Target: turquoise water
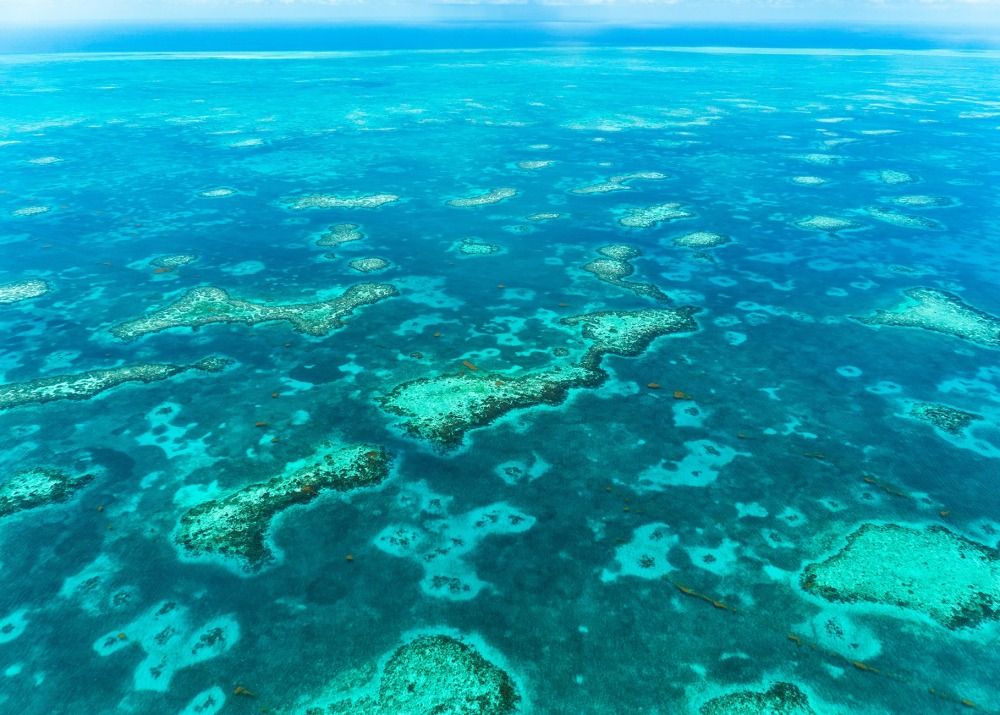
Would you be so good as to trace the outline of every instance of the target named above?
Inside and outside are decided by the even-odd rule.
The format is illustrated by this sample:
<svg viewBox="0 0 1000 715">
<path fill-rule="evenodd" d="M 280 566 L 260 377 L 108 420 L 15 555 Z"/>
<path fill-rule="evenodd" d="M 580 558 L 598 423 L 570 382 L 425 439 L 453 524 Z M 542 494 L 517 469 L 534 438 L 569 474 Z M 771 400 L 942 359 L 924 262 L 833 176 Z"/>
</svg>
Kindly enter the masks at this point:
<svg viewBox="0 0 1000 715">
<path fill-rule="evenodd" d="M 21 713 L 301 713 L 341 701 L 339 712 L 713 713 L 718 712 L 917 713 L 1000 711 L 997 656 L 1000 417 L 1000 273 L 995 258 L 1000 116 L 996 57 L 988 54 L 674 52 L 612 49 L 315 55 L 6 57 L 0 64 L 0 297 L 2 480 L 41 467 L 90 482 L 0 517 L 0 710 Z M 357 669 L 387 686 L 386 658 L 421 634 L 447 634 L 510 675 L 516 695 L 499 703 L 434 701 L 455 686 L 410 681 L 396 700 L 366 701 L 343 676 Z M 190 509 L 285 474 L 300 500 L 263 524 L 270 556 L 258 561 L 184 550 L 178 525 Z M 209 310 L 212 325 L 170 327 L 124 340 L 111 328 L 166 308 L 197 286 L 222 288 L 231 298 L 269 306 L 331 301 L 358 283 L 389 284 L 398 294 L 357 308 L 319 335 L 284 320 L 253 323 L 251 306 Z M 564 381 L 594 342 L 564 317 L 692 306 L 697 328 L 651 338 L 631 356 L 610 352 L 560 395 L 504 403 L 517 380 Z M 447 422 L 439 404 L 496 388 L 500 392 L 450 444 L 413 430 L 385 402 L 401 385 L 462 373 L 457 386 L 418 406 Z M 296 475 L 324 444 L 387 449 L 388 473 L 376 484 L 338 492 Z M 906 308 L 905 290 L 921 287 L 955 296 L 960 309 L 924 315 L 920 326 L 870 325 L 854 319 Z M 811 580 L 809 566 L 852 555 L 847 539 L 866 523 L 887 535 L 836 583 Z M 36 379 L 113 369 L 125 381 L 62 400 Z M 610 284 L 583 268 L 613 246 L 630 245 L 632 274 Z M 731 691 L 765 692 L 776 683 L 792 683 L 810 704 L 764 705 L 724 700 Z M 136 365 L 191 366 L 209 356 L 233 361 L 223 368 L 136 379 Z M 921 419 L 917 407 L 931 403 L 972 415 L 959 424 Z M 675 203 L 671 220 L 635 226 L 633 210 Z M 317 247 L 333 226 L 351 223 L 359 239 Z M 384 258 L 389 266 L 365 274 L 348 265 L 357 258 Z M 687 247 L 692 232 L 720 233 L 719 246 Z M 892 523 L 926 537 L 894 542 Z M 483 204 L 497 188 L 514 194 Z"/>
</svg>

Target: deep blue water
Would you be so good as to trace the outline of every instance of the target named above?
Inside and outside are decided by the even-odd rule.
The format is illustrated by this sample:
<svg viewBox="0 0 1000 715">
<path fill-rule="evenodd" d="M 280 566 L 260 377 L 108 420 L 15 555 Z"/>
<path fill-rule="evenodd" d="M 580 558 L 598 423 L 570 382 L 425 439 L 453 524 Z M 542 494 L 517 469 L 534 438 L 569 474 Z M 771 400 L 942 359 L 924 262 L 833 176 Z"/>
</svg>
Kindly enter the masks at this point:
<svg viewBox="0 0 1000 715">
<path fill-rule="evenodd" d="M 1000 372 L 993 347 L 924 329 L 865 326 L 851 319 L 902 304 L 901 290 L 922 286 L 949 291 L 985 314 L 1000 315 L 997 202 L 1000 73 L 994 54 L 699 51 L 563 49 L 210 56 L 11 56 L 0 59 L 0 284 L 42 278 L 51 292 L 0 307 L 2 383 L 145 362 L 187 364 L 213 354 L 236 361 L 227 371 L 123 385 L 86 401 L 61 401 L 0 411 L 0 475 L 39 465 L 98 475 L 71 500 L 0 519 L 0 620 L 28 624 L 0 646 L 0 711 L 24 713 L 191 713 L 197 695 L 220 687 L 227 712 L 301 713 L 338 674 L 376 662 L 415 632 L 450 632 L 468 639 L 515 675 L 525 713 L 696 713 L 711 697 L 796 683 L 817 713 L 928 713 L 1000 710 L 995 617 L 974 628 L 949 629 L 914 609 L 823 600 L 800 587 L 802 569 L 829 556 L 862 523 L 937 524 L 991 549 L 999 545 Z M 461 370 L 464 359 L 500 380 L 553 365 L 552 349 L 581 343 L 557 322 L 571 314 L 656 307 L 655 303 L 580 270 L 612 243 L 640 248 L 631 280 L 656 284 L 678 305 L 699 306 L 697 333 L 660 338 L 638 358 L 605 358 L 610 379 L 597 389 L 574 390 L 564 404 L 519 410 L 467 435 L 463 449 L 444 454 L 405 434 L 375 400 L 405 381 Z M 393 473 L 382 487 L 287 510 L 271 532 L 282 558 L 252 576 L 219 561 L 182 561 L 172 533 L 190 506 L 270 478 L 326 441 L 383 445 L 393 453 Z M 400 296 L 356 310 L 342 330 L 311 338 L 282 323 L 177 328 L 123 343 L 109 327 L 167 305 L 195 286 L 214 286 L 256 303 L 325 300 L 364 280 L 391 283 Z M 383 531 L 396 525 L 475 544 L 445 570 L 482 590 L 463 600 L 426 592 L 421 557 L 397 557 L 379 546 Z M 188 610 L 176 628 L 186 637 L 214 619 L 228 619 L 231 648 L 197 664 L 157 642 L 149 620 L 165 600 Z M 493 504 L 530 516 L 531 528 L 474 538 L 462 516 Z M 942 403 L 982 417 L 958 436 L 911 417 L 914 402 Z M 643 229 L 619 224 L 628 210 L 677 201 L 694 215 Z M 400 197 L 377 208 L 295 208 L 288 202 L 310 195 Z M 642 570 L 638 540 L 658 523 L 669 535 L 655 568 Z M 331 249 L 314 245 L 330 225 L 357 223 L 366 238 Z M 698 253 L 673 243 L 693 230 L 726 234 L 733 242 Z M 660 172 L 663 179 L 632 179 L 624 191 L 581 194 L 574 190 L 634 172 Z M 445 203 L 500 187 L 517 189 L 512 199 L 467 209 Z M 938 222 L 932 231 L 880 221 L 872 206 Z M 808 231 L 796 223 L 818 216 L 851 220 L 855 230 Z M 347 264 L 358 257 L 385 257 L 390 268 L 363 276 Z M 167 685 L 143 674 L 161 656 L 178 668 Z M 493 255 L 462 255 L 456 246 L 469 237 L 500 247 Z M 151 260 L 180 253 L 197 259 L 175 270 L 155 272 Z M 128 646 L 103 654 L 104 636 L 129 631 Z M 732 606 L 737 614 L 677 590 L 676 582 Z M 944 561 L 917 572 L 923 580 L 955 571 Z M 995 594 L 1000 578 L 994 572 L 980 587 Z M 232 696 L 241 685 L 258 697 Z"/>
</svg>

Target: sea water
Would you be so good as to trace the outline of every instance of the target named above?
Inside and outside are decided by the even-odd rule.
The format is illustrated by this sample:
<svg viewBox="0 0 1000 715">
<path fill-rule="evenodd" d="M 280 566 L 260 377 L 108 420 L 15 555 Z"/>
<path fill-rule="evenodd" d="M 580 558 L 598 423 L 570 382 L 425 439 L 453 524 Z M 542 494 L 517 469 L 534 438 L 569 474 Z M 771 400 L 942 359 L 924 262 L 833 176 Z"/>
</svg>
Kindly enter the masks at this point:
<svg viewBox="0 0 1000 715">
<path fill-rule="evenodd" d="M 2 448 L 0 452 L 0 711 L 15 713 L 394 713 L 926 713 L 1000 710 L 997 655 L 1000 417 L 997 168 L 1000 158 L 997 57 L 986 53 L 769 52 L 564 49 L 261 55 L 102 55 L 5 57 L 0 65 L 0 357 Z M 341 490 L 314 482 L 309 459 L 354 444 L 387 456 L 378 483 Z M 212 519 L 247 519 L 198 550 L 184 547 L 186 516 L 274 480 L 262 500 L 285 494 L 282 508 L 208 513 Z M 622 348 L 632 324 L 688 307 L 691 321 Z M 383 284 L 393 295 L 338 311 L 338 300 L 355 284 Z M 232 554 L 222 542 L 247 528 L 266 534 L 264 555 Z M 194 313 L 163 312 L 206 286 L 225 291 Z"/>
</svg>

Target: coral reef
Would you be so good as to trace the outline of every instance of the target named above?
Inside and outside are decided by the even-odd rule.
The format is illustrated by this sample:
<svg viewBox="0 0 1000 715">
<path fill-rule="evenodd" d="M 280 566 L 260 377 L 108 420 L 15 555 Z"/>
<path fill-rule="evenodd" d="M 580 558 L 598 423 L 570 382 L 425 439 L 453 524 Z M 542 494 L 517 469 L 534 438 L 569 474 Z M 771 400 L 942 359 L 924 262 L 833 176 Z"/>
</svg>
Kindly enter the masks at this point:
<svg viewBox="0 0 1000 715">
<path fill-rule="evenodd" d="M 820 165 L 833 165 L 838 164 L 843 160 L 843 156 L 824 153 L 807 153 L 809 154 L 793 155 L 790 157 L 796 159 L 810 163 Z"/>
<path fill-rule="evenodd" d="M 934 403 L 917 403 L 912 406 L 910 413 L 911 416 L 930 423 L 942 431 L 957 435 L 962 433 L 971 423 L 985 419 L 980 415 L 964 411 L 950 406 Z"/>
<path fill-rule="evenodd" d="M 0 385 L 0 410 L 9 409 L 32 403 L 40 404 L 58 400 L 86 400 L 100 393 L 127 382 L 141 382 L 146 383 L 166 379 L 190 370 L 197 370 L 205 372 L 219 372 L 232 363 L 229 359 L 207 358 L 189 365 L 159 364 L 130 365 L 109 369 L 93 370 L 80 373 L 39 378 L 26 382 Z"/>
<path fill-rule="evenodd" d="M 388 475 L 390 459 L 384 448 L 365 445 L 322 447 L 303 465 L 291 468 L 266 482 L 251 484 L 220 499 L 207 501 L 192 508 L 182 516 L 174 539 L 191 556 L 217 555 L 235 559 L 244 572 L 257 572 L 274 559 L 273 551 L 266 542 L 271 523 L 277 514 L 291 507 L 313 501 L 323 489 L 345 492 L 376 485 Z"/>
<path fill-rule="evenodd" d="M 602 281 L 633 292 L 638 295 L 648 297 L 660 302 L 670 302 L 669 297 L 653 284 L 637 283 L 623 280 L 634 273 L 634 268 L 629 261 L 642 255 L 642 251 L 637 248 L 626 245 L 611 245 L 600 248 L 597 252 L 605 257 L 596 259 L 584 265 L 581 269 L 592 274 Z"/>
<path fill-rule="evenodd" d="M 393 194 L 382 193 L 378 194 L 362 195 L 350 197 L 340 197 L 335 195 L 313 194 L 307 196 L 289 200 L 285 202 L 292 210 L 300 210 L 316 208 L 361 208 L 374 209 L 386 204 L 397 202 L 401 197 Z"/>
<path fill-rule="evenodd" d="M 827 180 L 820 177 L 812 176 L 795 176 L 790 180 L 794 183 L 806 186 L 819 186 L 828 183 Z"/>
<path fill-rule="evenodd" d="M 865 523 L 848 537 L 846 546 L 825 561 L 808 565 L 801 576 L 801 585 L 806 591 L 831 601 L 851 603 L 864 602 L 896 607 L 923 614 L 949 629 L 974 627 L 987 620 L 1000 617 L 1000 551 L 958 535 L 941 526 L 928 526 L 922 529 L 892 524 Z"/>
<path fill-rule="evenodd" d="M 943 290 L 923 287 L 917 287 L 902 291 L 907 301 L 890 311 L 878 310 L 870 316 L 850 316 L 855 320 L 870 327 L 883 325 L 918 328 L 950 335 L 991 348 L 1000 347 L 1000 318 L 979 310 L 965 302 L 958 296 Z"/>
<path fill-rule="evenodd" d="M 202 198 L 222 198 L 237 194 L 236 190 L 229 188 L 223 187 L 221 188 L 213 189 L 199 192 L 198 196 Z"/>
<path fill-rule="evenodd" d="M 9 304 L 42 296 L 50 291 L 51 287 L 46 281 L 38 279 L 29 279 L 0 285 L 0 305 Z"/>
<path fill-rule="evenodd" d="M 447 205 L 454 207 L 470 207 L 497 203 L 516 195 L 517 191 L 512 188 L 492 188 L 486 193 L 470 197 L 457 199 L 447 200 Z"/>
<path fill-rule="evenodd" d="M 471 238 L 467 238 L 457 245 L 457 251 L 465 255 L 488 255 L 497 253 L 501 250 L 500 246 Z"/>
<path fill-rule="evenodd" d="M 637 172 L 631 174 L 612 176 L 607 181 L 576 188 L 570 190 L 570 193 L 579 194 L 586 194 L 603 193 L 619 191 L 626 191 L 635 189 L 628 182 L 639 179 L 654 180 L 668 179 L 667 175 L 657 172 Z"/>
<path fill-rule="evenodd" d="M 796 685 L 786 682 L 777 682 L 764 692 L 747 690 L 733 692 L 710 700 L 699 708 L 699 715 L 815 715 L 807 697 Z"/>
<path fill-rule="evenodd" d="M 684 208 L 684 204 L 679 202 L 669 202 L 645 208 L 629 208 L 627 215 L 617 220 L 620 225 L 631 228 L 652 228 L 658 224 L 675 220 L 694 217 L 694 213 Z"/>
<path fill-rule="evenodd" d="M 730 243 L 732 239 L 727 235 L 706 231 L 696 231 L 673 238 L 673 244 L 676 246 L 693 249 L 703 250 L 718 247 Z"/>
<path fill-rule="evenodd" d="M 289 321 L 296 330 L 314 336 L 323 336 L 345 325 L 343 318 L 351 314 L 358 307 L 375 303 L 398 294 L 395 287 L 389 284 L 363 283 L 349 287 L 342 295 L 332 299 L 307 303 L 275 304 L 255 303 L 231 297 L 224 289 L 208 286 L 193 288 L 175 303 L 141 317 L 113 326 L 109 331 L 118 339 L 129 342 L 145 335 L 176 327 L 197 327 L 213 323 L 241 323 L 252 326 L 262 322 Z"/>
<path fill-rule="evenodd" d="M 513 410 L 544 404 L 555 405 L 564 401 L 570 389 L 599 386 L 608 376 L 599 366 L 604 354 L 636 356 L 646 349 L 655 337 L 698 330 L 693 317 L 700 309 L 689 307 L 613 312 L 601 312 L 564 318 L 560 324 L 580 328 L 583 338 L 592 344 L 576 365 L 557 367 L 516 377 L 491 375 L 482 370 L 420 378 L 400 384 L 376 400 L 385 411 L 406 418 L 401 427 L 412 436 L 428 440 L 444 451 L 460 446 L 469 430 L 485 426 Z"/>
<path fill-rule="evenodd" d="M 944 230 L 945 226 L 939 222 L 922 216 L 913 216 L 890 211 L 875 205 L 864 208 L 866 212 L 875 219 L 900 227 L 936 231 Z"/>
<path fill-rule="evenodd" d="M 497 503 L 452 517 L 443 514 L 438 518 L 426 519 L 422 526 L 394 525 L 387 527 L 376 537 L 375 544 L 382 551 L 401 558 L 410 558 L 423 567 L 424 575 L 420 588 L 427 596 L 457 600 L 473 599 L 488 584 L 478 578 L 472 567 L 464 557 L 473 552 L 481 541 L 488 536 L 520 533 L 534 526 L 535 518 L 504 503 Z"/>
<path fill-rule="evenodd" d="M 392 265 L 388 260 L 378 257 L 368 257 L 351 260 L 348 264 L 350 268 L 359 272 L 366 273 L 384 270 Z"/>
<path fill-rule="evenodd" d="M 34 216 L 44 214 L 50 212 L 52 207 L 46 206 L 36 205 L 21 208 L 11 211 L 11 216 L 18 217 Z"/>
<path fill-rule="evenodd" d="M 194 262 L 198 257 L 191 254 L 176 254 L 172 255 L 158 257 L 152 260 L 149 265 L 159 268 L 171 269 L 183 266 Z"/>
<path fill-rule="evenodd" d="M 547 167 L 555 163 L 553 160 L 529 160 L 516 163 L 517 168 L 528 170 L 533 170 Z"/>
<path fill-rule="evenodd" d="M 808 218 L 794 222 L 794 225 L 804 230 L 830 233 L 834 233 L 845 230 L 856 230 L 864 227 L 864 224 L 849 219 L 819 215 L 815 215 Z"/>
<path fill-rule="evenodd" d="M 172 677 L 177 671 L 217 657 L 229 651 L 241 638 L 239 624 L 232 615 L 217 616 L 198 627 L 191 627 L 189 608 L 172 601 L 161 601 L 129 624 L 106 633 L 93 644 L 93 649 L 100 655 L 106 657 L 135 645 L 145 652 L 146 656 L 134 671 L 132 686 L 135 690 L 165 693 L 169 690 Z"/>
<path fill-rule="evenodd" d="M 398 648 L 386 661 L 380 673 L 370 672 L 368 678 L 360 684 L 348 681 L 344 690 L 334 689 L 332 696 L 326 696 L 327 704 L 307 707 L 303 715 L 336 715 L 363 712 L 370 715 L 506 715 L 518 712 L 521 699 L 518 686 L 509 673 L 487 659 L 472 645 L 452 636 L 443 634 L 419 635 Z"/>
<path fill-rule="evenodd" d="M 319 238 L 316 242 L 316 246 L 327 247 L 335 247 L 344 243 L 361 240 L 365 238 L 365 234 L 359 230 L 360 225 L 352 223 L 342 223 L 331 226 L 328 232 Z"/>
<path fill-rule="evenodd" d="M 915 182 L 918 178 L 908 173 L 896 170 L 884 170 L 877 173 L 874 177 L 879 181 L 891 185 Z"/>
<path fill-rule="evenodd" d="M 899 206 L 922 209 L 927 208 L 942 208 L 955 206 L 957 202 L 955 199 L 943 196 L 919 195 L 904 195 L 885 199 L 890 203 Z"/>
<path fill-rule="evenodd" d="M 387 394 L 377 399 L 384 411 L 406 418 L 403 429 L 412 436 L 429 440 L 441 449 L 452 449 L 461 445 L 467 431 L 490 424 L 496 419 L 513 410 L 543 404 L 556 405 L 562 403 L 572 387 L 596 386 L 602 380 L 602 376 L 584 368 L 573 367 L 553 369 L 516 378 L 506 377 L 502 379 L 479 372 L 465 372 L 420 378 L 400 384 Z"/>
<path fill-rule="evenodd" d="M 702 309 L 692 307 L 654 308 L 631 311 L 605 311 L 564 318 L 559 322 L 568 326 L 582 326 L 582 336 L 593 343 L 579 363 L 589 369 L 597 369 L 601 359 L 606 353 L 633 358 L 645 351 L 655 338 L 671 334 L 694 332 L 699 328 L 693 317 Z"/>
<path fill-rule="evenodd" d="M 0 483 L 0 518 L 12 515 L 22 511 L 68 500 L 80 489 L 96 478 L 91 474 L 72 476 L 55 469 L 45 468 L 32 468 L 20 472 Z"/>
</svg>

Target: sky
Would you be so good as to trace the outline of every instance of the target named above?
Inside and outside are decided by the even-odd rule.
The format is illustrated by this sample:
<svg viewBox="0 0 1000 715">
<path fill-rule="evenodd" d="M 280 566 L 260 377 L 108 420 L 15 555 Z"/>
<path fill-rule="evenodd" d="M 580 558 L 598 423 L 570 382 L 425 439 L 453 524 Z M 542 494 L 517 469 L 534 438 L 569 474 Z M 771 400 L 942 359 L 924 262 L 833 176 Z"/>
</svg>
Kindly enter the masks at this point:
<svg viewBox="0 0 1000 715">
<path fill-rule="evenodd" d="M 1000 0 L 0 0 L 0 27 L 119 23 L 211 23 L 234 24 L 267 23 L 360 23 L 415 24 L 451 22 L 495 22 L 517 24 L 587 24 L 621 26 L 749 23 L 854 26 L 859 25 L 1000 26 Z"/>
</svg>

